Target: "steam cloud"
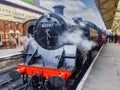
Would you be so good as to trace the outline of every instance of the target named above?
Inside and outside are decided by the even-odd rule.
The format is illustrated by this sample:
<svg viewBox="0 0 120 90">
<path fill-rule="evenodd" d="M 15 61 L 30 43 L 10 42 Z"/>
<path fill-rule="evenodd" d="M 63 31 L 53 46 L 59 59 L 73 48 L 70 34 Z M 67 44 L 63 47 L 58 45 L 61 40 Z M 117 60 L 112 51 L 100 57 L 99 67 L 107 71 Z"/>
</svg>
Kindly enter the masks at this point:
<svg viewBox="0 0 120 90">
<path fill-rule="evenodd" d="M 32 42 L 33 38 L 30 34 L 28 38 L 28 36 L 23 36 L 21 41 L 24 49 L 27 49 L 27 47 L 31 40 Z"/>
<path fill-rule="evenodd" d="M 92 50 L 90 49 L 96 45 L 96 43 L 92 41 L 91 41 L 84 37 L 84 35 L 82 31 L 80 30 L 75 30 L 71 32 L 65 31 L 67 32 L 64 32 L 62 36 L 59 36 L 58 43 L 58 45 L 71 44 L 80 46 L 78 47 L 80 50 L 84 50 L 87 51 Z M 30 41 L 34 40 L 32 36 L 30 34 L 28 38 L 28 36 L 24 36 L 22 37 L 22 41 L 21 41 L 23 45 L 23 48 L 26 49 L 27 49 L 27 47 L 30 42 Z"/>
<path fill-rule="evenodd" d="M 84 35 L 82 31 L 80 30 L 75 30 L 71 32 L 64 32 L 62 36 L 60 36 L 58 41 L 59 43 L 59 45 L 70 43 L 70 44 L 79 45 L 79 49 L 82 50 L 86 50 L 87 51 L 91 50 L 92 47 L 96 45 L 95 42 L 91 41 L 84 37 Z"/>
</svg>

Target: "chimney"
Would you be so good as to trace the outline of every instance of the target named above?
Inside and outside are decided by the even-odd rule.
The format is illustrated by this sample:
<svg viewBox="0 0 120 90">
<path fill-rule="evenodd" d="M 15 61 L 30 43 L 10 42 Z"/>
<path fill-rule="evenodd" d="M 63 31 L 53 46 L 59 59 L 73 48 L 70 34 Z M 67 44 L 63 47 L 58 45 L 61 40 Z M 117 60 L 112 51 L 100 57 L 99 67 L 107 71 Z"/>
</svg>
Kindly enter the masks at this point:
<svg viewBox="0 0 120 90">
<path fill-rule="evenodd" d="M 65 7 L 62 5 L 57 5 L 52 8 L 54 8 L 54 12 L 58 14 L 64 15 L 64 12 L 63 11 Z"/>
</svg>

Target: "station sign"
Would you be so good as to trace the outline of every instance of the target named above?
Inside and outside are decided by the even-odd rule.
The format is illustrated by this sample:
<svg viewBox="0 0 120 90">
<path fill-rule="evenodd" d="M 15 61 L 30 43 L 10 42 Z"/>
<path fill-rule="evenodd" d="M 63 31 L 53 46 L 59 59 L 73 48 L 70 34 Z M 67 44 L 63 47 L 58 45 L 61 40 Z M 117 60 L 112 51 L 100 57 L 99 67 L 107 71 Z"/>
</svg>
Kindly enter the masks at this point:
<svg viewBox="0 0 120 90">
<path fill-rule="evenodd" d="M 40 17 L 40 14 L 35 13 L 25 10 L 24 10 L 17 8 L 6 5 L 0 4 L 0 15 L 9 16 L 11 16 L 16 19 L 24 20 L 35 19 Z"/>
</svg>

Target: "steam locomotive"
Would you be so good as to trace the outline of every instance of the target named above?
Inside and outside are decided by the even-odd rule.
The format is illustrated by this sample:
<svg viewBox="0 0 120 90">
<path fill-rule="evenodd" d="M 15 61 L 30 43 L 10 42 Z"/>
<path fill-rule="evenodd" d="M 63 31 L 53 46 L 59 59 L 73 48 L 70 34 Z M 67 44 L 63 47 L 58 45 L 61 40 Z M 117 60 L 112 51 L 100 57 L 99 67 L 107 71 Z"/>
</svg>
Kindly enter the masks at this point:
<svg viewBox="0 0 120 90">
<path fill-rule="evenodd" d="M 80 23 L 79 19 L 77 19 L 67 21 L 64 16 L 56 14 L 57 13 L 50 13 L 46 15 L 42 15 L 38 20 L 33 20 L 29 21 L 28 33 L 31 33 L 34 40 L 31 40 L 24 54 L 24 63 L 18 65 L 18 69 L 9 73 L 10 77 L 14 79 L 20 78 L 21 75 L 23 75 L 23 84 L 27 83 L 26 88 L 26 90 L 71 90 L 71 86 L 74 85 L 75 80 L 77 79 L 82 69 L 85 64 L 90 64 L 92 60 L 91 57 L 91 50 L 88 50 L 88 51 L 80 49 L 81 46 L 77 44 L 74 44 L 70 42 L 62 43 L 64 44 L 59 44 L 59 39 L 65 32 L 69 32 L 71 33 L 78 29 L 83 31 L 83 36 L 89 38 L 87 39 L 92 40 L 98 44 L 92 48 L 92 50 L 97 46 L 101 46 L 103 42 L 102 41 L 102 31 L 91 23 L 89 22 L 85 22 L 81 21 L 87 26 L 82 27 L 81 25 L 80 27 Z M 75 24 L 76 20 L 78 21 L 77 24 L 76 22 Z M 29 22 L 33 21 L 32 22 L 32 23 Z"/>
</svg>

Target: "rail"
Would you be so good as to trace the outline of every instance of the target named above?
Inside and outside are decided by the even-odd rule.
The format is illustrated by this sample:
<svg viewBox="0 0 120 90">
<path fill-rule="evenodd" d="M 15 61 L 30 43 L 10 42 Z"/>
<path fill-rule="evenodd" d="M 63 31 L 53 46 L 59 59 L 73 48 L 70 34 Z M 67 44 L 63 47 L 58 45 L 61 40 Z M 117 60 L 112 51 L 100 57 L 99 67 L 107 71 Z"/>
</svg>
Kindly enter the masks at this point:
<svg viewBox="0 0 120 90">
<path fill-rule="evenodd" d="M 23 55 L 21 52 L 19 53 L 13 54 L 0 57 L 0 62 L 6 60 L 16 59 L 22 57 Z"/>
<path fill-rule="evenodd" d="M 10 80 L 7 80 L 3 82 L 0 83 L 0 87 L 9 83 L 13 81 L 13 79 L 8 79 Z"/>
</svg>

